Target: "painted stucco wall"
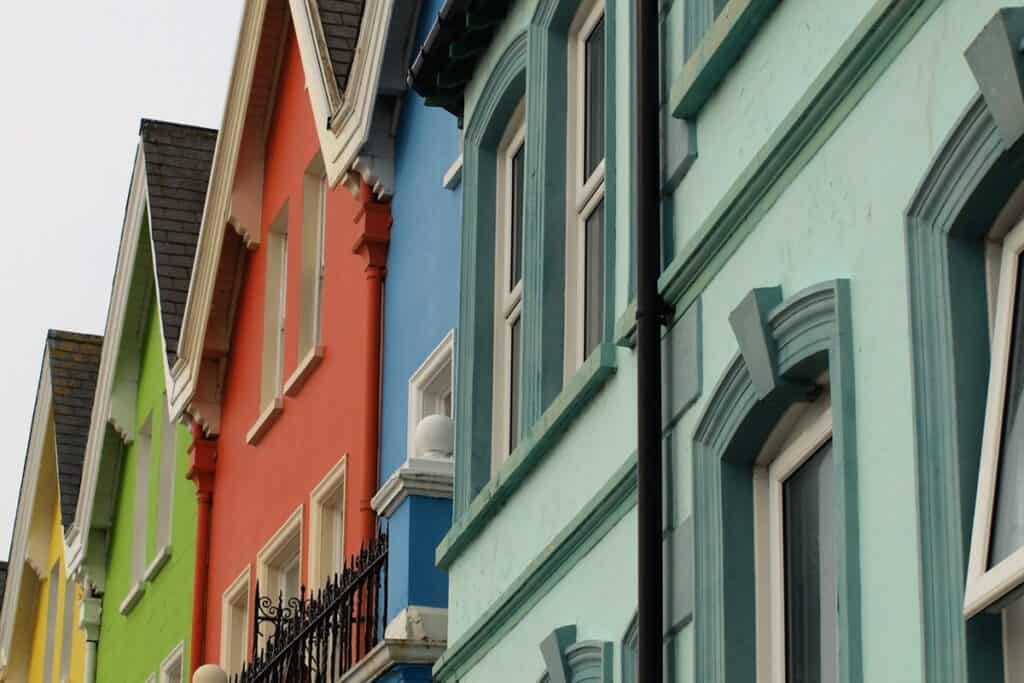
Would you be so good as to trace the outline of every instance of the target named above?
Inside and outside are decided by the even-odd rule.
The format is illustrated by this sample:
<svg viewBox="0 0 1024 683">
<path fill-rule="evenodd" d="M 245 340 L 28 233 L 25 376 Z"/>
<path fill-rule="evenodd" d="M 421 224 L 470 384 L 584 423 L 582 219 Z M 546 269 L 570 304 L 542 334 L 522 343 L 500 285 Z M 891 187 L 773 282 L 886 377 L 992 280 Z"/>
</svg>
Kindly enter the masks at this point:
<svg viewBox="0 0 1024 683">
<path fill-rule="evenodd" d="M 74 623 L 71 639 L 70 683 L 82 683 L 84 673 L 85 633 L 76 626 L 81 603 L 82 593 L 80 585 L 74 584 L 70 596 L 67 589 L 67 576 L 63 553 L 64 545 L 58 496 L 54 496 L 52 508 L 49 512 L 52 521 L 46 570 L 47 574 L 38 584 L 38 595 L 34 602 L 37 606 L 28 677 L 29 683 L 51 683 L 44 681 L 48 619 L 50 607 L 50 579 L 49 572 L 55 564 L 59 565 L 57 594 L 56 619 L 52 625 L 53 647 L 51 665 L 55 681 L 61 672 L 62 651 L 64 626 L 65 600 L 74 600 L 72 616 Z M 49 474 L 48 480 L 40 482 L 41 486 L 56 487 L 55 468 L 41 467 L 40 474 Z M 56 457 L 51 447 L 47 448 L 44 457 Z"/>
<path fill-rule="evenodd" d="M 416 426 L 408 424 L 409 379 L 456 324 L 458 304 L 461 185 L 453 190 L 442 189 L 442 178 L 460 154 L 457 122 L 443 110 L 425 107 L 422 97 L 411 91 L 406 94 L 396 140 L 395 193 L 392 202 L 393 223 L 384 301 L 380 480 L 381 484 L 407 459 L 409 433 Z M 434 564 L 432 551 L 451 524 L 451 504 L 448 500 L 415 498 L 405 501 L 390 519 L 389 619 L 408 604 L 437 607 L 447 606 L 447 578 Z M 415 45 L 423 42 L 443 1 L 429 0 L 422 3 Z"/>
<path fill-rule="evenodd" d="M 157 673 L 162 662 L 181 643 L 185 643 L 184 662 L 187 669 L 191 618 L 197 506 L 193 484 L 185 479 L 191 437 L 187 428 L 177 425 L 174 452 L 170 454 L 161 451 L 163 423 L 164 381 L 163 341 L 155 294 L 151 299 L 142 338 L 141 364 L 135 420 L 136 434 L 148 417 L 152 417 L 152 450 L 148 496 L 149 519 L 146 537 L 146 565 L 153 561 L 156 551 L 156 513 L 158 501 L 162 495 L 173 495 L 171 526 L 171 553 L 167 562 L 145 585 L 144 594 L 125 616 L 118 612 L 132 585 L 131 561 L 134 538 L 134 506 L 136 494 L 137 440 L 126 448 L 121 470 L 119 490 L 109 548 L 106 588 L 102 604 L 102 618 L 97 658 L 97 683 L 113 683 L 123 681 L 143 681 L 151 674 Z M 160 460 L 168 456 L 176 458 L 173 491 L 161 490 L 158 478 Z"/>
<path fill-rule="evenodd" d="M 295 397 L 285 397 L 283 412 L 254 447 L 246 443 L 246 434 L 259 418 L 267 248 L 261 246 L 248 254 L 244 282 L 239 297 L 224 387 L 211 518 L 211 539 L 205 662 L 220 662 L 221 600 L 223 593 L 248 565 L 254 589 L 257 554 L 300 505 L 303 510 L 301 576 L 305 584 L 309 573 L 309 511 L 311 490 L 346 456 L 345 556 L 353 554 L 364 540 L 358 524 L 361 510 L 375 491 L 360 490 L 366 468 L 376 465 L 362 452 L 369 391 L 365 381 L 367 284 L 365 256 L 354 253 L 356 214 L 361 205 L 343 184 L 327 192 L 321 341 L 326 353 Z M 261 233 L 264 246 L 270 225 L 288 202 L 288 251 L 283 376 L 286 381 L 298 367 L 303 175 L 320 148 L 295 36 L 291 32 L 285 44 L 266 141 Z"/>
<path fill-rule="evenodd" d="M 913 39 L 893 60 L 883 57 L 877 67 L 888 66 L 834 133 L 811 139 L 804 168 L 777 184 L 780 194 L 764 205 L 754 231 L 702 291 L 702 395 L 672 432 L 677 445 L 672 466 L 677 521 L 692 513 L 691 438 L 708 396 L 738 348 L 727 315 L 752 287 L 781 285 L 784 298 L 824 280 L 848 277 L 851 283 L 862 593 L 863 681 L 923 681 L 918 542 L 903 211 L 942 141 L 978 89 L 962 56 L 965 48 L 999 7 L 1016 3 L 994 0 L 945 0 L 933 14 L 918 14 L 902 30 Z M 825 13 L 815 0 L 784 1 L 702 112 L 698 124 L 699 159 L 674 194 L 676 248 L 679 253 L 727 193 L 743 188 L 734 184 L 860 21 L 884 3 L 861 0 L 833 5 Z M 635 449 L 635 354 L 620 348 L 617 373 L 481 535 L 457 560 L 450 571 L 450 640 L 457 641 L 473 632 L 478 619 L 548 546 Z M 547 594 L 530 597 L 528 614 L 460 681 L 521 680 L 527 656 L 535 657 L 530 676 L 542 672 L 538 643 L 556 626 L 575 623 L 584 637 L 614 641 L 618 673 L 623 635 L 635 610 L 635 516 L 631 512 Z M 521 28 L 535 2 L 518 2 L 478 70 L 467 100 L 470 112 L 488 69 Z M 628 271 L 628 232 L 618 232 L 616 316 L 625 312 Z M 686 627 L 672 644 L 679 680 L 692 680 L 692 627 Z M 618 112 L 628 106 L 629 45 L 617 45 Z M 619 225 L 627 225 L 629 197 L 621 197 Z M 630 140 L 617 138 L 620 159 L 631 152 Z M 619 164 L 619 188 L 628 187 L 628 166 Z M 618 3 L 619 26 L 626 25 L 626 3 Z M 939 3 L 925 2 L 928 12 Z"/>
</svg>

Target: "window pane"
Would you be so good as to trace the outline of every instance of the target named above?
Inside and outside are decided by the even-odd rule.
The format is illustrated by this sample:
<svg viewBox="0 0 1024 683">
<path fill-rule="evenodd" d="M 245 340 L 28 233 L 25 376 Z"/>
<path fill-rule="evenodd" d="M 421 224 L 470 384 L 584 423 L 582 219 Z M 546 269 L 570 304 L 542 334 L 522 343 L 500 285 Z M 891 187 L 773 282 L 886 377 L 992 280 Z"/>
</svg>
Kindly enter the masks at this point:
<svg viewBox="0 0 1024 683">
<path fill-rule="evenodd" d="M 584 357 L 588 356 L 603 338 L 604 316 L 604 208 L 602 200 L 586 221 L 585 232 L 584 352 Z"/>
<path fill-rule="evenodd" d="M 604 63 L 604 18 L 602 17 L 592 30 L 586 41 L 585 50 L 586 86 L 585 105 L 585 144 L 584 179 L 588 179 L 604 157 L 605 132 L 604 127 L 605 68 Z"/>
<path fill-rule="evenodd" d="M 1024 364 L 1024 349 L 1021 344 L 1024 339 L 1024 316 L 1021 311 L 1024 304 L 1024 280 L 1020 276 L 1024 258 L 1018 261 L 1018 276 L 1015 299 L 1010 362 L 1006 390 L 1003 432 L 1001 442 L 993 534 L 989 562 L 993 566 L 1024 545 L 1024 453 Z"/>
<path fill-rule="evenodd" d="M 523 196 L 524 153 L 525 145 L 521 145 L 513 157 L 511 165 L 511 225 L 510 246 L 511 250 L 510 259 L 511 270 L 509 289 L 513 289 L 522 277 L 522 254 L 523 210 L 524 206 Z"/>
<path fill-rule="evenodd" d="M 518 318 L 511 323 L 510 338 L 510 350 L 509 421 L 509 454 L 515 449 L 518 443 L 519 429 L 520 385 L 521 361 L 521 318 Z"/>
<path fill-rule="evenodd" d="M 838 681 L 838 598 L 834 546 L 834 472 L 833 449 L 830 441 L 783 483 L 783 494 L 787 681 L 805 683 L 830 683 Z"/>
</svg>

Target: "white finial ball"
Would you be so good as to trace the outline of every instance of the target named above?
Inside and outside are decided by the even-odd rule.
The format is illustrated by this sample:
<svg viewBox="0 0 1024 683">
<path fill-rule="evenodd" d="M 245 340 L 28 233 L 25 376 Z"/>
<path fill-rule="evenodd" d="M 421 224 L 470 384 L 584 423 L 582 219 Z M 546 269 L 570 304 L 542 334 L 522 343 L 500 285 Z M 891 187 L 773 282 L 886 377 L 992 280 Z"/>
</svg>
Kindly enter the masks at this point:
<svg viewBox="0 0 1024 683">
<path fill-rule="evenodd" d="M 228 677 L 225 671 L 220 667 L 214 664 L 206 664 L 197 669 L 192 679 L 192 683 L 228 683 Z"/>
<path fill-rule="evenodd" d="M 414 435 L 414 447 L 417 455 L 425 455 L 447 457 L 451 457 L 453 451 L 454 435 L 454 427 L 452 419 L 443 415 L 430 415 L 423 418 L 416 427 Z"/>
</svg>

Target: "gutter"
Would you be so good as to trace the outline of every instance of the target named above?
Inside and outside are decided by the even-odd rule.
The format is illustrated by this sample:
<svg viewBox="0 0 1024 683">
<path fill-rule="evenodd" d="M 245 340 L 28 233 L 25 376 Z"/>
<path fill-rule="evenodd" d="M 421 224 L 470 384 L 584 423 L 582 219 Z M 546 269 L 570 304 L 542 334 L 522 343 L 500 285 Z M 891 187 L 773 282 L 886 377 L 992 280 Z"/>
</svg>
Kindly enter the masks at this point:
<svg viewBox="0 0 1024 683">
<path fill-rule="evenodd" d="M 660 192 L 658 16 L 658 3 L 647 0 L 636 0 L 637 32 L 637 200 L 637 314 L 638 522 L 638 680 L 650 683 L 663 680 L 663 601 L 662 418 L 661 326 L 666 322 L 667 307 L 659 293 L 658 280 L 660 273 Z"/>
</svg>

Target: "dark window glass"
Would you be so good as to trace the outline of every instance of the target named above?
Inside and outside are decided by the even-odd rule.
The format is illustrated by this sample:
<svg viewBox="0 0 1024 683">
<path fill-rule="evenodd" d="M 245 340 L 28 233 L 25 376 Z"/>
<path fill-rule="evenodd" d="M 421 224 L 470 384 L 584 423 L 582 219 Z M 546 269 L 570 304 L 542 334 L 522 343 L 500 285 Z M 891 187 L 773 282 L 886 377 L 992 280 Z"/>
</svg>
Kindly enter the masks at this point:
<svg viewBox="0 0 1024 683">
<path fill-rule="evenodd" d="M 511 325 L 510 336 L 510 374 L 509 397 L 509 453 L 515 450 L 518 443 L 519 430 L 520 386 L 521 360 L 521 318 L 517 318 Z"/>
<path fill-rule="evenodd" d="M 512 158 L 511 169 L 511 212 L 510 259 L 511 271 L 509 289 L 513 289 L 522 277 L 522 256 L 523 210 L 524 206 L 523 195 L 524 153 L 525 145 L 521 145 Z"/>
<path fill-rule="evenodd" d="M 1006 388 L 994 518 L 993 533 L 989 560 L 990 566 L 994 566 L 1024 545 L 1024 480 L 1024 401 L 1024 349 L 1021 344 L 1024 339 L 1024 316 L 1021 311 L 1024 306 L 1024 280 L 1020 276 L 1024 267 L 1024 259 L 1019 259 L 1013 317 L 1010 355 Z"/>
<path fill-rule="evenodd" d="M 585 49 L 585 112 L 584 116 L 585 133 L 584 179 L 589 178 L 605 155 L 604 105 L 605 89 L 604 85 L 605 77 L 604 16 L 594 27 L 586 40 Z"/>
<path fill-rule="evenodd" d="M 792 683 L 834 683 L 838 681 L 838 597 L 834 545 L 835 534 L 834 511 L 834 464 L 832 444 L 828 442 L 783 483 L 786 645 L 786 680 Z"/>
<path fill-rule="evenodd" d="M 584 357 L 588 356 L 603 338 L 604 316 L 604 206 L 603 199 L 587 219 L 585 229 L 584 324 Z"/>
</svg>

